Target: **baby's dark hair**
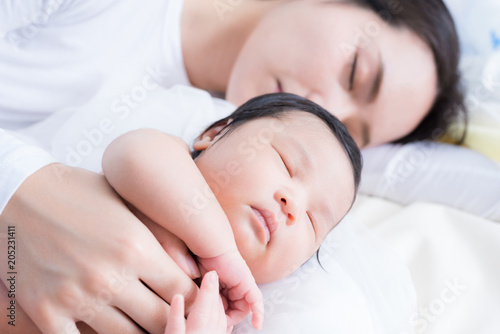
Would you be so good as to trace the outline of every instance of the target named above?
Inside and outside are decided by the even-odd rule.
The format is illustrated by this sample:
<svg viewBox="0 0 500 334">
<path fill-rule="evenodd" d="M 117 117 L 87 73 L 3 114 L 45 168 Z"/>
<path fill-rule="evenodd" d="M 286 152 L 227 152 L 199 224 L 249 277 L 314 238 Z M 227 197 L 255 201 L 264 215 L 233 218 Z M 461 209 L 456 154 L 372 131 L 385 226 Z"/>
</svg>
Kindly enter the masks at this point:
<svg viewBox="0 0 500 334">
<path fill-rule="evenodd" d="M 312 114 L 322 120 L 328 127 L 344 149 L 351 163 L 353 171 L 355 190 L 356 195 L 361 176 L 362 162 L 360 151 L 344 125 L 334 116 L 317 104 L 305 98 L 289 93 L 273 93 L 259 96 L 251 99 L 239 107 L 230 115 L 212 124 L 204 131 L 202 135 L 217 126 L 226 124 L 218 133 L 223 133 L 223 137 L 241 125 L 249 121 L 265 117 L 271 117 L 278 118 L 282 115 L 291 112 L 304 112 Z M 195 158 L 200 155 L 201 151 L 194 151 L 191 155 Z"/>
</svg>

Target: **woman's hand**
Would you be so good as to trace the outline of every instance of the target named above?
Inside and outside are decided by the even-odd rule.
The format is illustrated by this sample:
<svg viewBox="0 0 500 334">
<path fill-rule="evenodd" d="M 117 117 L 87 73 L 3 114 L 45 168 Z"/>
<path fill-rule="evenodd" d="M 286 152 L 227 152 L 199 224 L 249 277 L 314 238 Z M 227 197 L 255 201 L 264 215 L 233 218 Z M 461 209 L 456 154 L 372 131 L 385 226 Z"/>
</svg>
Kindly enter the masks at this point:
<svg viewBox="0 0 500 334">
<path fill-rule="evenodd" d="M 83 170 L 54 164 L 43 168 L 27 179 L 13 196 L 0 217 L 1 234 L 7 233 L 7 226 L 15 226 L 16 252 L 15 272 L 16 300 L 43 333 L 78 333 L 74 322 L 83 321 L 96 331 L 102 333 L 143 333 L 134 321 L 150 333 L 163 333 L 169 308 L 165 301 L 170 302 L 174 294 L 184 294 L 188 310 L 197 295 L 197 287 L 187 275 L 172 261 L 152 234 L 130 211 L 107 183 L 104 176 Z M 4 283 L 10 277 L 4 269 L 0 274 Z M 6 257 L 1 257 L 0 267 L 7 268 Z M 7 243 L 2 242 L 0 251 L 6 255 Z"/>
<path fill-rule="evenodd" d="M 207 273 L 204 277 L 197 297 L 192 310 L 186 321 L 184 318 L 184 299 L 180 294 L 173 297 L 168 323 L 164 334 L 218 334 L 231 333 L 232 327 L 228 328 L 222 300 L 219 294 L 218 275 L 213 271 Z"/>
<path fill-rule="evenodd" d="M 190 278 L 195 279 L 201 277 L 200 271 L 196 262 L 184 242 L 172 233 L 167 230 L 150 219 L 131 205 L 129 203 L 128 206 L 131 210 L 151 232 L 155 237 L 169 256 Z"/>
</svg>

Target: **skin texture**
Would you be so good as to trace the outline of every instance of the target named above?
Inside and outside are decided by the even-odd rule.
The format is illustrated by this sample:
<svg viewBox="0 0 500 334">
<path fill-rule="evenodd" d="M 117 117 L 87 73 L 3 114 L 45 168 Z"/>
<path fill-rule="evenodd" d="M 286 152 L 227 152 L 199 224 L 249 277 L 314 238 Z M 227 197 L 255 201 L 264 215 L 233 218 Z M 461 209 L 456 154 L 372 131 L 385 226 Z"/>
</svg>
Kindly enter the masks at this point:
<svg viewBox="0 0 500 334">
<path fill-rule="evenodd" d="M 213 195 L 193 160 L 188 147 L 181 139 L 153 129 L 139 129 L 120 136 L 109 145 L 104 154 L 102 163 L 104 175 L 113 188 L 131 205 L 153 221 L 179 238 L 196 256 L 202 272 L 214 270 L 218 273 L 222 288 L 222 294 L 227 298 L 229 305 L 227 312 L 229 326 L 238 323 L 248 315 L 251 309 L 253 315 L 252 322 L 255 328 L 260 328 L 262 321 L 263 298 L 248 267 L 238 251 L 229 222 L 223 210 Z"/>
<path fill-rule="evenodd" d="M 358 8 L 341 5 L 321 5 L 316 1 L 244 1 L 221 18 L 214 9 L 211 1 L 185 0 L 182 16 L 182 50 L 189 79 L 196 87 L 227 93 L 227 98 L 237 104 L 257 94 L 276 91 L 278 79 L 282 90 L 311 98 L 321 104 L 344 121 L 359 144 L 365 146 L 360 119 L 369 125 L 370 140 L 368 147 L 398 138 L 412 130 L 429 108 L 436 93 L 435 71 L 430 50 L 413 34 L 403 29 L 381 26 L 380 34 L 369 38 L 370 42 L 359 54 L 360 75 L 356 74 L 352 92 L 346 92 L 348 68 L 354 61 L 339 50 L 343 42 L 356 45 L 356 27 L 364 31 L 367 23 L 379 20 L 374 14 Z M 146 322 L 157 331 L 165 327 L 168 304 L 175 293 L 182 293 L 191 306 L 197 291 L 191 280 L 166 254 L 114 193 L 101 184 L 103 177 L 74 168 L 52 165 L 37 171 L 19 188 L 0 217 L 0 225 L 17 225 L 19 233 L 18 241 L 31 247 L 18 261 L 26 266 L 37 263 L 18 283 L 19 301 L 39 327 L 48 332 L 54 332 L 81 317 L 78 304 L 65 296 L 83 296 L 95 299 L 97 292 L 106 287 L 106 282 L 99 277 L 111 277 L 123 268 L 130 269 L 137 279 L 145 275 L 157 283 L 150 285 L 167 303 L 146 289 L 124 289 L 121 303 L 134 306 L 125 312 L 138 323 Z M 105 301 L 103 306 L 112 313 L 98 312 L 94 323 L 96 327 L 123 332 L 137 330 L 135 325 L 112 309 L 114 303 Z M 368 55 L 380 57 L 384 66 L 384 74 L 379 97 L 370 103 L 359 99 L 373 70 Z M 152 277 L 158 267 L 163 269 L 161 277 Z M 6 274 L 2 271 L 0 277 L 5 282 Z M 117 250 L 130 249 L 130 253 Z M 40 232 L 46 235 L 40 239 Z"/>
<path fill-rule="evenodd" d="M 16 253 L 16 301 L 43 332 L 62 332 L 80 320 L 85 321 L 98 332 L 121 332 L 140 333 L 139 329 L 124 314 L 128 314 L 151 333 L 160 333 L 164 331 L 169 306 L 164 300 L 144 286 L 143 281 L 169 302 L 177 291 L 185 296 L 191 306 L 197 294 L 197 286 L 170 258 L 149 230 L 128 209 L 102 176 L 81 169 L 49 165 L 38 172 L 43 178 L 31 177 L 21 185 L 2 215 L 2 226 L 16 225 L 16 247 L 23 250 Z M 9 328 L 19 333 L 26 333 L 21 325 L 31 325 L 20 318 L 16 328 Z M 47 180 L 53 192 L 42 191 L 41 179 Z M 43 290 L 32 282 L 33 278 L 43 283 Z M 6 255 L 6 243 L 1 242 L 0 246 Z M 6 301 L 6 294 L 2 294 L 2 302 Z M 25 198 L 25 193 L 35 194 Z M 78 188 L 78 192 L 66 191 Z M 12 210 L 16 206 L 22 210 Z M 141 244 L 135 240 L 145 240 Z"/>
<path fill-rule="evenodd" d="M 172 244 L 172 237 L 155 230 L 162 226 L 174 233 L 199 254 L 214 251 L 214 239 L 218 249 L 231 249 L 234 242 L 258 282 L 263 283 L 279 279 L 295 270 L 316 251 L 327 234 L 349 210 L 354 196 L 352 168 L 346 154 L 336 138 L 322 121 L 314 116 L 300 112 L 289 112 L 278 118 L 261 118 L 241 125 L 225 136 L 217 135 L 218 129 L 211 130 L 195 143 L 195 149 L 206 150 L 193 162 L 185 144 L 176 138 L 154 130 L 139 130 L 128 133 L 114 141 L 107 150 L 103 162 L 105 175 L 120 194 L 143 212 L 136 212 L 161 243 Z M 178 218 L 175 212 L 186 199 L 191 205 L 191 196 L 183 196 L 184 192 L 191 193 L 193 189 L 202 189 L 209 185 L 218 199 L 205 205 L 202 212 L 185 221 L 180 213 Z M 212 259 L 197 258 L 204 271 L 215 269 L 224 277 L 230 278 L 236 273 L 241 276 L 242 270 L 232 270 L 243 261 L 229 257 L 225 253 Z M 273 227 L 267 236 L 263 225 L 254 209 L 271 218 Z M 18 305 L 18 314 L 22 315 L 21 331 L 36 327 L 26 317 L 22 309 Z M 126 310 L 120 290 L 111 297 L 116 308 Z M 145 320 L 140 324 L 150 332 L 155 332 L 154 323 Z M 196 309 L 202 312 L 207 296 L 201 296 Z M 135 286 L 135 280 L 131 273 L 126 276 L 130 286 Z M 234 238 L 223 238 L 225 230 L 232 231 Z M 88 325 L 99 331 L 93 316 Z M 185 257 L 190 257 L 181 241 L 180 248 Z M 171 190 L 161 192 L 155 188 L 154 182 L 161 188 Z M 237 277 L 238 289 L 244 280 Z M 249 314 L 247 306 L 240 313 Z M 147 192 L 152 189 L 155 196 L 149 196 Z M 229 301 L 234 292 L 225 295 Z M 161 308 L 157 307 L 150 305 L 150 311 Z M 91 328 L 80 326 L 86 333 Z M 219 212 L 228 216 L 221 219 Z M 159 156 L 157 152 L 169 152 Z M 157 224 L 145 217 L 150 216 Z M 65 300 L 71 304 L 72 298 Z M 7 301 L 4 294 L 1 299 Z"/>
<path fill-rule="evenodd" d="M 193 310 L 185 320 L 184 315 L 184 300 L 182 295 L 175 295 L 171 305 L 171 310 L 168 323 L 164 334 L 194 334 L 211 333 L 216 334 L 231 333 L 232 327 L 226 329 L 226 320 L 223 305 L 219 296 L 219 286 L 217 280 L 217 274 L 214 272 L 209 272 L 204 277 L 200 289 L 198 297 L 193 306 Z"/>
<path fill-rule="evenodd" d="M 205 59 L 196 62 L 187 57 L 185 61 L 190 79 L 207 89 L 225 91 L 228 100 L 238 105 L 257 95 L 279 91 L 289 92 L 311 99 L 335 115 L 345 124 L 360 147 L 375 146 L 401 138 L 410 132 L 416 127 L 431 108 L 437 92 L 437 75 L 432 51 L 418 36 L 406 29 L 389 26 L 373 12 L 356 6 L 337 3 L 322 3 L 314 1 L 265 2 L 251 6 L 252 1 L 245 2 L 227 14 L 222 22 L 219 18 L 213 17 L 213 31 L 205 32 L 218 37 L 211 39 L 205 35 L 196 37 L 196 47 L 191 45 L 192 38 L 188 33 L 185 37 L 183 48 L 187 52 L 204 47 L 205 43 L 212 42 L 218 45 L 219 40 L 239 40 L 242 45 L 241 49 L 235 50 L 221 43 L 217 48 L 220 60 L 213 58 L 207 53 Z M 208 81 L 201 73 L 201 66 L 211 64 L 210 69 L 218 73 L 219 81 Z M 380 68 L 381 78 L 378 94 L 370 96 Z M 252 31 L 237 29 L 238 22 L 243 20 L 253 27 Z M 188 9 L 192 1 L 188 0 L 185 5 Z M 356 57 L 356 63 L 354 75 L 352 69 Z M 184 24 L 196 24 L 185 20 Z"/>
<path fill-rule="evenodd" d="M 354 183 L 351 166 L 346 154 L 330 130 L 318 119 L 311 115 L 294 112 L 279 118 L 262 118 L 243 124 L 219 140 L 210 131 L 194 148 L 207 148 L 196 160 L 196 164 L 214 193 L 229 219 L 238 248 L 258 283 L 270 282 L 281 278 L 295 270 L 316 252 L 328 232 L 337 224 L 350 208 L 354 195 Z M 258 215 L 253 209 L 273 217 L 275 228 L 268 241 L 265 231 L 260 224 Z M 302 147 L 307 154 L 303 156 Z"/>
<path fill-rule="evenodd" d="M 193 310 L 185 320 L 185 303 L 183 295 L 175 295 L 172 300 L 169 321 L 165 330 L 164 334 L 194 334 L 209 333 L 216 334 L 231 333 L 232 327 L 227 328 L 226 317 L 223 304 L 219 295 L 218 275 L 214 272 L 209 272 L 204 276 L 199 293 L 193 305 Z M 3 334 L 23 333 L 38 334 L 42 334 L 31 321 L 22 308 L 18 307 L 16 311 L 16 327 L 8 326 L 4 320 L 0 325 L 0 329 Z M 79 323 L 78 328 L 82 334 L 95 334 L 95 331 L 83 323 Z M 0 300 L 7 295 L 7 291 L 5 287 L 0 284 Z M 5 306 L 9 305 L 9 301 L 6 300 Z M 1 303 L 2 307 L 5 303 Z"/>
</svg>

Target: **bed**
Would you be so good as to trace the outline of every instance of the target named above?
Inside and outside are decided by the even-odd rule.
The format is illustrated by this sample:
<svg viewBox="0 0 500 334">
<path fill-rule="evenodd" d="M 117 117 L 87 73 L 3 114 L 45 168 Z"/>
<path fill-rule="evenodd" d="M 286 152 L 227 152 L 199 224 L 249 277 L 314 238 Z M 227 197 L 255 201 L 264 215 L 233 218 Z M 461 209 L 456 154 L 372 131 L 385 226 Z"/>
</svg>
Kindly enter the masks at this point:
<svg viewBox="0 0 500 334">
<path fill-rule="evenodd" d="M 392 322 L 376 327 L 368 314 L 353 316 L 352 302 L 344 295 L 361 289 L 359 285 L 351 290 L 344 287 L 344 292 L 335 304 L 321 300 L 321 292 L 317 292 L 315 302 L 310 302 L 324 318 L 337 320 L 320 319 L 310 310 L 302 310 L 311 314 L 309 319 L 300 319 L 299 305 L 292 311 L 294 300 L 275 313 L 288 312 L 288 316 L 281 314 L 278 318 L 270 319 L 264 333 L 284 333 L 279 328 L 284 325 L 287 333 L 384 333 L 467 334 L 471 333 L 492 334 L 500 332 L 500 191 L 500 23 L 500 2 L 487 0 L 475 1 L 447 0 L 447 4 L 454 15 L 461 40 L 462 53 L 461 68 L 467 93 L 467 105 L 471 112 L 467 138 L 462 148 L 443 144 L 423 143 L 402 146 L 388 145 L 363 152 L 367 168 L 363 174 L 361 193 L 348 217 L 349 223 L 364 225 L 385 243 L 409 271 L 414 297 L 409 292 L 405 276 L 397 261 L 387 265 L 400 274 L 398 281 L 386 275 L 387 268 L 374 270 L 379 277 L 374 283 L 386 290 L 389 308 L 394 312 Z M 307 302 L 307 298 L 296 292 L 295 302 Z M 236 333 L 254 333 L 247 325 Z M 343 304 L 345 312 L 338 312 L 338 304 Z M 367 254 L 357 254 L 357 262 Z M 379 258 L 387 258 L 388 254 L 379 254 Z M 382 284 L 385 278 L 391 284 Z M 361 301 L 357 310 L 363 310 Z M 316 293 L 313 286 L 309 294 Z M 384 317 L 383 312 L 374 316 Z"/>
<path fill-rule="evenodd" d="M 262 333 L 351 333 L 403 334 L 410 333 L 441 334 L 498 333 L 500 329 L 500 235 L 500 76 L 500 27 L 496 22 L 494 13 L 500 14 L 500 3 L 492 0 L 472 1 L 447 0 L 457 21 L 463 49 L 462 69 L 468 90 L 468 99 L 472 114 L 468 139 L 462 149 L 443 144 L 424 143 L 402 146 L 389 145 L 364 152 L 366 164 L 360 194 L 351 212 L 323 245 L 317 258 L 312 258 L 295 273 L 280 281 L 263 286 L 266 308 L 266 319 Z M 235 107 L 192 88 L 179 86 L 168 90 L 150 91 L 147 99 L 130 114 L 120 115 L 110 110 L 113 98 L 99 96 L 74 110 L 61 111 L 40 124 L 15 134 L 47 150 L 63 163 L 98 171 L 103 150 L 112 139 L 124 132 L 141 127 L 153 127 L 179 136 L 189 142 L 211 121 L 224 116 Z M 101 90 L 109 93 L 110 86 L 118 93 L 130 90 L 119 82 L 107 82 Z M 245 322 L 235 328 L 234 333 L 257 333 Z M 101 127 L 103 120 L 112 125 L 113 130 L 105 133 Z M 84 155 L 79 151 L 83 144 L 90 148 Z M 54 135 L 49 138 L 45 135 L 48 131 Z"/>
</svg>

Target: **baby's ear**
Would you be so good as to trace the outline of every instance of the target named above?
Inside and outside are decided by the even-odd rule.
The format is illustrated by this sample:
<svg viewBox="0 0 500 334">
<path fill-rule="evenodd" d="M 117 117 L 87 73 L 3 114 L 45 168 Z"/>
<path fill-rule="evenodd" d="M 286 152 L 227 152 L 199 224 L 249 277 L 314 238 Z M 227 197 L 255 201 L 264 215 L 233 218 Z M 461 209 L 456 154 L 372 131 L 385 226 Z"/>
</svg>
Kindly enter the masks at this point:
<svg viewBox="0 0 500 334">
<path fill-rule="evenodd" d="M 193 145 L 194 150 L 199 151 L 201 151 L 207 149 L 214 141 L 214 140 L 224 127 L 232 121 L 232 119 L 227 119 L 229 120 L 223 120 L 215 125 L 208 129 L 198 137 L 196 139 Z"/>
</svg>

